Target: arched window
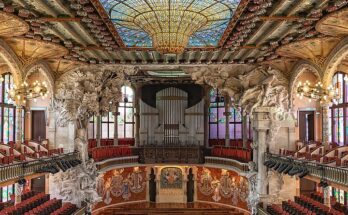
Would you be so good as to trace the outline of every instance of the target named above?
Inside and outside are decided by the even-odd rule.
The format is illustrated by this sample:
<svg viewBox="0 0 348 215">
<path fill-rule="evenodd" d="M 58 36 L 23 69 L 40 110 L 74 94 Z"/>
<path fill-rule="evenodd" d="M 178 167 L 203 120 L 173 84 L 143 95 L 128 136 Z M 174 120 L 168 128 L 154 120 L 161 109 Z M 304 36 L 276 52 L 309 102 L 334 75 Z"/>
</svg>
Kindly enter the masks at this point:
<svg viewBox="0 0 348 215">
<path fill-rule="evenodd" d="M 13 102 L 10 98 L 9 94 L 9 90 L 13 88 L 13 78 L 11 74 L 7 73 L 2 75 L 2 79 L 3 79 L 0 83 L 0 124 L 1 142 L 5 143 L 6 144 L 11 141 L 16 141 L 16 129 L 20 129 L 16 125 L 16 107 Z M 22 117 L 22 142 L 24 139 L 24 109 L 19 117 Z"/>
<path fill-rule="evenodd" d="M 226 118 L 224 114 L 225 110 L 225 100 L 224 98 L 217 89 L 212 89 L 210 92 L 210 99 L 209 122 L 209 139 L 225 139 L 226 129 Z M 241 111 L 234 108 L 230 109 L 231 114 L 229 122 L 229 132 L 230 139 L 242 139 L 242 118 Z"/>
<path fill-rule="evenodd" d="M 119 109 L 118 109 L 120 114 L 118 117 L 118 137 L 121 138 L 133 138 L 134 136 L 134 124 L 135 126 L 134 117 L 134 109 L 133 105 L 134 97 L 134 93 L 133 89 L 127 86 L 124 86 L 120 89 L 122 90 L 123 100 L 124 101 L 119 104 Z"/>
<path fill-rule="evenodd" d="M 345 78 L 346 74 L 341 72 L 338 72 L 334 75 L 333 80 L 333 86 L 338 89 L 340 97 L 340 99 L 338 99 L 337 103 L 332 105 L 331 110 L 329 113 L 329 118 L 331 118 L 331 129 L 332 127 L 331 133 L 332 141 L 337 143 L 340 145 L 344 145 L 348 144 L 348 130 L 346 129 L 348 125 L 348 80 Z"/>
</svg>

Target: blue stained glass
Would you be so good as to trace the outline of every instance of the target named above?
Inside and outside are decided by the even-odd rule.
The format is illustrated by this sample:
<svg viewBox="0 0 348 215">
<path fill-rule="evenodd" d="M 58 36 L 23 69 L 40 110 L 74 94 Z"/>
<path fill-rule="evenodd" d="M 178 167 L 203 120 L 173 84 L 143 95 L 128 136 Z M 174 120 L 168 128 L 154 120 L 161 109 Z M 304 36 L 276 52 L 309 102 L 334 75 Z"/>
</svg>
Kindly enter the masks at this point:
<svg viewBox="0 0 348 215">
<path fill-rule="evenodd" d="M 207 0 L 203 1 L 189 0 L 170 0 L 170 7 L 175 9 L 179 8 L 183 8 L 184 11 L 198 11 L 204 15 L 207 19 L 207 24 L 200 29 L 189 38 L 188 47 L 217 47 L 220 40 L 241 0 Z M 131 0 L 100 0 L 100 1 L 116 28 L 125 45 L 129 47 L 152 47 L 153 44 L 151 36 L 143 29 L 138 26 L 135 19 L 139 16 L 153 11 L 153 5 L 163 5 L 168 4 L 161 1 L 155 2 L 157 1 Z M 155 27 L 159 26 L 149 20 L 149 26 Z M 183 28 L 190 27 L 188 26 L 180 26 Z M 171 19 L 174 23 L 176 20 Z M 178 15 L 178 20 L 181 18 Z"/>
</svg>

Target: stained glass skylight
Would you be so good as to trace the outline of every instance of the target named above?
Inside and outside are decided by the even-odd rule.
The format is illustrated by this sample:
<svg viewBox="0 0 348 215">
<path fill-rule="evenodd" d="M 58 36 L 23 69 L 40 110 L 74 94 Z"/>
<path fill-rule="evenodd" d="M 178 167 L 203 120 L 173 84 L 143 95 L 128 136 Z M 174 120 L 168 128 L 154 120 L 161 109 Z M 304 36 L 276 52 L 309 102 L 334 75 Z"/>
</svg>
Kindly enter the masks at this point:
<svg viewBox="0 0 348 215">
<path fill-rule="evenodd" d="M 111 20 L 114 24 L 120 36 L 127 47 L 144 47 L 149 48 L 158 45 L 165 36 L 170 38 L 162 43 L 171 43 L 179 38 L 180 34 L 173 35 L 173 29 L 178 32 L 189 35 L 188 40 L 185 44 L 186 47 L 216 47 L 241 0 L 149 0 L 100 0 Z M 159 38 L 156 34 L 159 28 L 161 28 L 161 34 Z M 166 31 L 171 32 L 166 35 Z M 190 23 L 189 19 L 194 20 Z M 193 31 L 188 33 L 186 31 Z"/>
</svg>

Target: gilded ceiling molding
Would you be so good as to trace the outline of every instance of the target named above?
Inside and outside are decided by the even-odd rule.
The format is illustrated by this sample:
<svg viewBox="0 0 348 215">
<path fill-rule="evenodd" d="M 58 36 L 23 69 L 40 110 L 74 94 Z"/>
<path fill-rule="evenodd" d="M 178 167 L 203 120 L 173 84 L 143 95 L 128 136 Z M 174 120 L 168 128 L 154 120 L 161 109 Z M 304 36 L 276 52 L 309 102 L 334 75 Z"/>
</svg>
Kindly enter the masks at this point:
<svg viewBox="0 0 348 215">
<path fill-rule="evenodd" d="M 327 87 L 331 85 L 333 76 L 337 70 L 337 68 L 342 61 L 343 60 L 347 57 L 348 53 L 348 37 L 345 37 L 344 39 L 339 42 L 333 50 L 329 54 L 325 63 L 323 71 L 325 71 L 322 78 L 324 86 L 325 87 Z"/>
<path fill-rule="evenodd" d="M 10 69 L 10 71 L 14 78 L 14 82 L 17 86 L 18 85 L 22 82 L 23 78 L 22 65 L 18 57 L 15 53 L 11 48 L 4 40 L 0 39 L 0 56 L 8 65 Z"/>
<path fill-rule="evenodd" d="M 324 68 L 328 56 L 331 52 L 337 45 L 341 39 L 337 37 L 322 37 L 320 38 L 315 38 L 307 39 L 290 43 L 279 47 L 276 51 L 277 54 L 284 57 L 297 58 L 310 61 L 322 68 Z"/>
<path fill-rule="evenodd" d="M 23 81 L 27 81 L 27 80 L 30 75 L 38 70 L 45 78 L 47 81 L 48 86 L 48 90 L 52 93 L 54 93 L 54 86 L 55 78 L 51 69 L 47 63 L 48 62 L 42 61 L 44 60 L 41 60 L 34 62 L 29 65 L 25 66 L 23 69 L 25 76 Z"/>
<path fill-rule="evenodd" d="M 323 74 L 323 73 L 322 69 L 313 63 L 309 61 L 303 60 L 301 60 L 297 62 L 297 63 L 293 68 L 291 73 L 292 75 L 290 79 L 289 88 L 289 93 L 290 99 L 289 97 L 290 104 L 290 108 L 294 107 L 293 106 L 294 97 L 296 93 L 296 87 L 298 80 L 299 77 L 305 72 L 311 72 L 317 77 L 318 81 L 321 81 Z"/>
</svg>

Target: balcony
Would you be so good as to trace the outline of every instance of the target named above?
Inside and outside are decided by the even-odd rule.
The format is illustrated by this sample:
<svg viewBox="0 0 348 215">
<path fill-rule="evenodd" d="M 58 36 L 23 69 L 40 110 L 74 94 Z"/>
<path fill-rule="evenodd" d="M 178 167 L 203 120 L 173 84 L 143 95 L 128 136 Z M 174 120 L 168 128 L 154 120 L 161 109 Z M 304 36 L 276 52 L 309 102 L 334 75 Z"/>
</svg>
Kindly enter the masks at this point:
<svg viewBox="0 0 348 215">
<path fill-rule="evenodd" d="M 285 157 L 269 153 L 265 153 L 265 160 L 270 160 L 270 159 L 277 162 L 289 162 L 295 165 L 302 166 L 306 167 L 308 170 L 308 175 L 316 177 L 320 179 L 327 180 L 325 181 L 336 183 L 341 185 L 348 186 L 348 169 L 339 167 L 334 167 L 317 163 L 312 161 L 298 160 L 289 157 Z"/>
<path fill-rule="evenodd" d="M 40 169 L 50 164 L 56 160 L 58 159 L 67 160 L 71 160 L 78 159 L 78 155 L 74 152 L 75 153 L 62 154 L 62 155 L 46 158 L 38 159 L 33 161 L 23 162 L 8 165 L 0 166 L 0 183 L 26 176 L 28 176 L 34 174 Z"/>
</svg>

